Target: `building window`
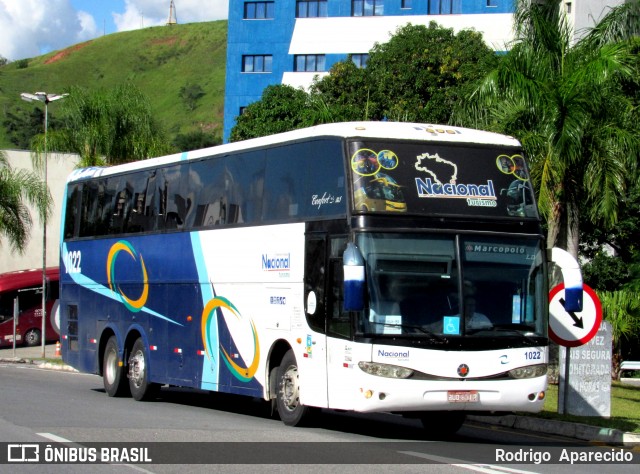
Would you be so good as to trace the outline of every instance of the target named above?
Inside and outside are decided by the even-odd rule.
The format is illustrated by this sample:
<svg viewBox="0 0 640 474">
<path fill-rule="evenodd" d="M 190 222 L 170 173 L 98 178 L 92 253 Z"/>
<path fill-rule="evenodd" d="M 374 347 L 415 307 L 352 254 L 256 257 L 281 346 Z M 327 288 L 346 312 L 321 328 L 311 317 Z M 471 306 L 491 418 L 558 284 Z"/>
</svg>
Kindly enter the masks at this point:
<svg viewBox="0 0 640 474">
<path fill-rule="evenodd" d="M 454 12 L 453 0 L 428 0 L 428 6 L 427 6 L 429 14 L 453 14 Z M 487 4 L 488 2 L 491 0 L 487 0 Z M 459 11 L 455 13 L 460 13 Z"/>
<path fill-rule="evenodd" d="M 384 15 L 384 0 L 352 0 L 352 15 L 357 17 L 362 16 L 377 16 Z"/>
<path fill-rule="evenodd" d="M 311 54 L 309 55 L 296 55 L 294 59 L 294 68 L 295 72 L 320 72 L 325 71 L 325 55 L 317 55 Z"/>
<path fill-rule="evenodd" d="M 402 0 L 401 3 L 401 9 L 412 9 L 412 0 Z"/>
<path fill-rule="evenodd" d="M 245 2 L 244 7 L 244 19 L 274 19 L 274 2 L 272 1 L 262 2 Z"/>
<path fill-rule="evenodd" d="M 565 5 L 565 9 L 567 14 L 571 14 L 572 12 L 572 3 L 570 2 L 566 2 Z"/>
<path fill-rule="evenodd" d="M 298 0 L 296 3 L 296 18 L 328 17 L 327 0 Z"/>
<path fill-rule="evenodd" d="M 498 5 L 498 0 L 487 0 L 486 2 L 486 6 L 489 7 L 497 7 Z"/>
<path fill-rule="evenodd" d="M 359 68 L 366 68 L 369 57 L 369 54 L 353 54 L 352 53 L 351 58 L 354 64 Z"/>
<path fill-rule="evenodd" d="M 242 63 L 242 72 L 249 73 L 272 72 L 272 55 L 244 55 Z"/>
</svg>

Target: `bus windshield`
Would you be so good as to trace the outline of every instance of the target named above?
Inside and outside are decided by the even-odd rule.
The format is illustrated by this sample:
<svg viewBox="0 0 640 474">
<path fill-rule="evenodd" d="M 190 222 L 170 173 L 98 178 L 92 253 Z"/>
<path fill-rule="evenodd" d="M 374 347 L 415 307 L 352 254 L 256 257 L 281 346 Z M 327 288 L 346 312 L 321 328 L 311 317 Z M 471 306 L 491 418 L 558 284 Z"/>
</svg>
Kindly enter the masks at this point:
<svg viewBox="0 0 640 474">
<path fill-rule="evenodd" d="M 357 325 L 365 334 L 435 338 L 464 337 L 488 338 L 515 337 L 526 338 L 547 336 L 547 308 L 541 295 L 545 293 L 540 240 L 536 238 L 493 237 L 412 233 L 361 233 L 356 240 L 366 262 L 366 276 L 369 294 L 369 308 L 360 317 L 364 319 Z"/>
</svg>

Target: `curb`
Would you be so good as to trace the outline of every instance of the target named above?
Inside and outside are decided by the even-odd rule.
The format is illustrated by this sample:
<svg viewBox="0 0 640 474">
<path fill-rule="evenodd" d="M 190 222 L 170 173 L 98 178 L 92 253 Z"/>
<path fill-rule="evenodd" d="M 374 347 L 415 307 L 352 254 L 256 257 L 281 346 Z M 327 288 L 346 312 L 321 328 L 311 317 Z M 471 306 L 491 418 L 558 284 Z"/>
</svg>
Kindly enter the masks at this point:
<svg viewBox="0 0 640 474">
<path fill-rule="evenodd" d="M 17 357 L 15 358 L 0 358 L 0 363 L 11 363 L 31 365 L 37 366 L 40 368 L 50 370 L 55 370 L 71 372 L 79 372 L 76 369 L 63 363 L 54 363 L 35 359 L 25 358 L 21 358 Z"/>
<path fill-rule="evenodd" d="M 474 415 L 468 417 L 469 420 L 481 423 L 501 426 L 526 431 L 532 431 L 541 433 L 558 435 L 570 438 L 596 443 L 601 443 L 634 447 L 640 447 L 640 433 L 623 432 L 623 431 L 616 429 L 601 427 L 578 423 L 516 415 L 494 416 L 478 416 Z"/>
</svg>

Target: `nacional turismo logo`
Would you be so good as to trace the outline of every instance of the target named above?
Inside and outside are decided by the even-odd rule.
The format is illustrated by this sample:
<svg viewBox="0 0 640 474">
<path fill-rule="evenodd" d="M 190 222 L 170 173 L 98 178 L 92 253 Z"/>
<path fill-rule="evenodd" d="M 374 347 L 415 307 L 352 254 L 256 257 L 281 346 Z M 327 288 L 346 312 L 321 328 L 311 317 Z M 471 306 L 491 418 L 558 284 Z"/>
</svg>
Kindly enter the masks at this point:
<svg viewBox="0 0 640 474">
<path fill-rule="evenodd" d="M 291 269 L 291 260 L 290 253 L 280 253 L 276 254 L 262 254 L 262 270 L 270 272 L 289 272 Z"/>
<path fill-rule="evenodd" d="M 465 199 L 468 206 L 479 207 L 497 207 L 497 198 L 492 179 L 485 183 L 475 184 L 458 182 L 458 168 L 456 163 L 445 159 L 436 154 L 424 153 L 416 157 L 415 169 L 428 175 L 426 178 L 416 177 L 415 181 L 418 197 L 423 198 L 456 199 Z"/>
</svg>

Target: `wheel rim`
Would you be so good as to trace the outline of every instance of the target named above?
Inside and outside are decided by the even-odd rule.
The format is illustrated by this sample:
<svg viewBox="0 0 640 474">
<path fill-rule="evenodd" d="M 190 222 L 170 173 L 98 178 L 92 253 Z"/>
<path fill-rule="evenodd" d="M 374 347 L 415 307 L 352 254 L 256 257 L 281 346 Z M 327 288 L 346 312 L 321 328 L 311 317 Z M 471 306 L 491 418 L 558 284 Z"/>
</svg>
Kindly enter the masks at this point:
<svg viewBox="0 0 640 474">
<path fill-rule="evenodd" d="M 27 344 L 31 344 L 35 343 L 38 339 L 37 332 L 34 330 L 29 330 L 25 335 L 25 340 Z"/>
<path fill-rule="evenodd" d="M 299 394 L 298 371 L 296 366 L 290 366 L 283 375 L 281 391 L 281 395 L 284 407 L 288 410 L 291 411 L 295 410 L 299 404 Z"/>
<path fill-rule="evenodd" d="M 141 351 L 137 351 L 129 360 L 129 378 L 134 384 L 138 388 L 141 386 L 144 380 L 145 372 L 145 364 L 144 355 Z"/>
<path fill-rule="evenodd" d="M 115 382 L 117 375 L 117 356 L 116 351 L 112 350 L 108 352 L 106 360 L 105 375 L 108 383 L 111 385 Z"/>
</svg>

